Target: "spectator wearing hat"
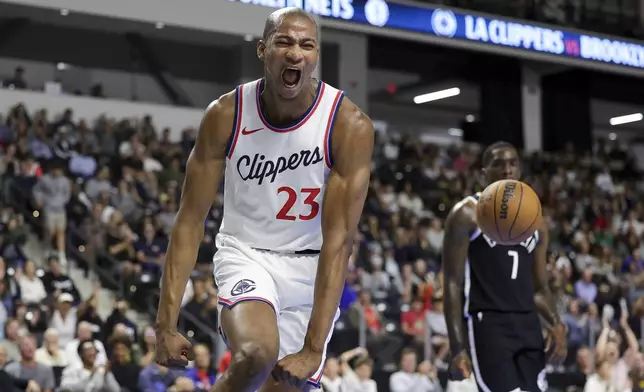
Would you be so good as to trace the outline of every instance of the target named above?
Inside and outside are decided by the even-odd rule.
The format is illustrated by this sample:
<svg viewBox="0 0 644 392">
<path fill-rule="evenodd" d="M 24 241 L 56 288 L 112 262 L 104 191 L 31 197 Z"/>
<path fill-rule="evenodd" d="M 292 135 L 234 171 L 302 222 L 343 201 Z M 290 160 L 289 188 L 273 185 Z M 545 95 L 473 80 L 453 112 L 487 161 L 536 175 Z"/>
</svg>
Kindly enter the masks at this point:
<svg viewBox="0 0 644 392">
<path fill-rule="evenodd" d="M 60 345 L 64 347 L 74 339 L 78 317 L 77 316 L 77 311 L 73 306 L 74 298 L 71 293 L 63 292 L 56 297 L 56 308 L 53 313 L 50 322 L 50 327 L 57 331 Z"/>
<path fill-rule="evenodd" d="M 111 371 L 111 366 L 109 362 L 102 364 L 98 364 L 98 352 L 94 341 L 89 339 L 80 341 L 77 348 L 77 354 L 80 359 L 80 361 L 69 366 L 63 371 L 60 388 L 62 391 L 77 392 L 120 392 L 120 387 Z"/>
</svg>

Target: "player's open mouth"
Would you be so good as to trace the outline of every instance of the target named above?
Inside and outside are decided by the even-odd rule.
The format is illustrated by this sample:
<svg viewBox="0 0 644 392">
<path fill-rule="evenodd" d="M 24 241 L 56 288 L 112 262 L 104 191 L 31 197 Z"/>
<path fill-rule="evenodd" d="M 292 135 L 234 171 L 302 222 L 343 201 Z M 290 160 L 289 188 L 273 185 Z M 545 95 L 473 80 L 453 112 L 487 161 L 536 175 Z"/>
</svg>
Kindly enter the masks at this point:
<svg viewBox="0 0 644 392">
<path fill-rule="evenodd" d="M 282 79 L 284 83 L 287 88 L 292 88 L 296 87 L 299 83 L 302 75 L 302 71 L 296 68 L 289 67 L 284 69 L 282 73 Z"/>
</svg>

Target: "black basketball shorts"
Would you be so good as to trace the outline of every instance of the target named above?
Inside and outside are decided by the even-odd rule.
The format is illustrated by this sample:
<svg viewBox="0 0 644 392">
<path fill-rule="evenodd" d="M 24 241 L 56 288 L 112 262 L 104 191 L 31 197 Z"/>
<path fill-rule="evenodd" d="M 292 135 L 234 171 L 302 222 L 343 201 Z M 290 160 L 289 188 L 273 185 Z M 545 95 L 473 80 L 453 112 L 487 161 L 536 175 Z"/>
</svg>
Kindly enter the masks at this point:
<svg viewBox="0 0 644 392">
<path fill-rule="evenodd" d="M 520 391 L 537 392 L 543 392 L 548 388 L 545 376 L 545 360 L 544 345 L 539 317 L 536 313 L 474 312 L 466 319 L 468 332 L 469 350 L 476 381 L 481 392 L 516 392 Z"/>
</svg>

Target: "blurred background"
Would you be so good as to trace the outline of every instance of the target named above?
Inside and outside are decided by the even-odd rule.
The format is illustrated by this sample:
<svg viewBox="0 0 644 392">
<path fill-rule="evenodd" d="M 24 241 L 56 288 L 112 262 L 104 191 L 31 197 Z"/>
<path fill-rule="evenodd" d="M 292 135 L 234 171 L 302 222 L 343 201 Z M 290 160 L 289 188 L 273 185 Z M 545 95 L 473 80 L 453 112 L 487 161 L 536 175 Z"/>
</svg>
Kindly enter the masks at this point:
<svg viewBox="0 0 644 392">
<path fill-rule="evenodd" d="M 441 249 L 444 217 L 456 201 L 481 189 L 480 152 L 486 144 L 505 139 L 521 149 L 525 179 L 539 193 L 550 229 L 549 270 L 560 313 L 569 327 L 569 354 L 566 363 L 548 366 L 549 391 L 631 391 L 644 389 L 644 363 L 641 346 L 644 316 L 644 115 L 644 2 L 640 0 L 450 0 L 438 1 L 336 0 L 242 1 L 206 0 L 162 1 L 0 0 L 0 324 L 0 383 L 2 391 L 208 391 L 231 358 L 217 332 L 217 291 L 212 278 L 213 239 L 221 222 L 222 196 L 214 202 L 180 316 L 180 328 L 196 345 L 197 359 L 186 372 L 170 370 L 153 364 L 155 314 L 167 240 L 177 209 L 186 157 L 191 150 L 204 107 L 239 84 L 263 77 L 255 49 L 266 17 L 274 8 L 293 4 L 317 15 L 321 29 L 321 59 L 316 76 L 339 88 L 373 118 L 377 131 L 371 186 L 354 249 L 323 381 L 325 391 L 443 391 L 450 359 L 442 303 Z M 597 354 L 610 360 L 595 364 Z"/>
</svg>

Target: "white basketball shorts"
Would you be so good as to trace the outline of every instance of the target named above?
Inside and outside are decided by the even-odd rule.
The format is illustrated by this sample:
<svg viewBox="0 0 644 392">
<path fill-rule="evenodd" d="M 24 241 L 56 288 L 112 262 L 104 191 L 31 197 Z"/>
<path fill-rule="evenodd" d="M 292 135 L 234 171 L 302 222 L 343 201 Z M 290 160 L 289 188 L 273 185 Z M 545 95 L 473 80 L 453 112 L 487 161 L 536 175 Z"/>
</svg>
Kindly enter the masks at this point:
<svg viewBox="0 0 644 392">
<path fill-rule="evenodd" d="M 223 307 L 231 308 L 244 301 L 261 301 L 273 307 L 277 316 L 280 342 L 279 359 L 302 350 L 313 305 L 314 285 L 317 269 L 318 255 L 302 255 L 281 253 L 254 249 L 242 243 L 232 236 L 218 234 L 216 240 L 218 250 L 214 257 L 214 275 L 219 297 L 218 308 L 220 314 Z M 318 389 L 326 354 L 326 345 L 322 361 L 318 370 L 307 383 Z M 220 328 L 220 332 L 225 342 L 227 333 Z M 325 343 L 329 343 L 332 333 L 332 329 Z M 339 315 L 339 309 L 335 316 L 336 321 Z"/>
</svg>

